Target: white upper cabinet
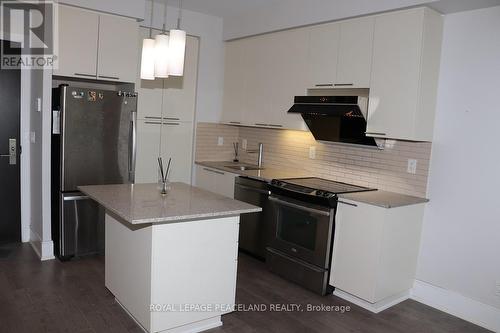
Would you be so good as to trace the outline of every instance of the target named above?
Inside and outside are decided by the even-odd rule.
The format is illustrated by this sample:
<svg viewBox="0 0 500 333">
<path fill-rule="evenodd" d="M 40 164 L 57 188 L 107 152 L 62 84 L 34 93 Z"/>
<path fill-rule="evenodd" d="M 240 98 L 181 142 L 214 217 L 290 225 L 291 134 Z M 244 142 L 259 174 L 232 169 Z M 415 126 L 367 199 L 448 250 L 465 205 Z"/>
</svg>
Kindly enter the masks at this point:
<svg viewBox="0 0 500 333">
<path fill-rule="evenodd" d="M 58 68 L 54 69 L 54 75 L 87 78 L 96 78 L 97 63 L 98 35 L 99 16 L 97 13 L 66 6 L 59 6 L 59 13 L 58 17 L 59 21 L 59 37 Z"/>
<path fill-rule="evenodd" d="M 198 38 L 188 36 L 186 42 L 186 50 L 184 70 L 184 75 L 181 77 L 171 76 L 168 78 L 164 79 L 163 104 L 163 117 L 168 120 L 187 121 L 194 121 L 195 108 L 196 104 L 197 81 L 198 67 L 199 42 Z"/>
<path fill-rule="evenodd" d="M 337 65 L 339 52 L 340 34 L 340 24 L 336 23 L 331 24 L 327 24 L 311 27 L 309 33 L 308 58 L 308 88 L 319 87 L 333 87 L 337 74 Z"/>
<path fill-rule="evenodd" d="M 223 111 L 221 121 L 225 123 L 238 125 L 242 123 L 242 114 L 247 110 L 243 109 L 246 105 L 245 101 L 246 91 L 246 85 L 247 81 L 245 75 L 247 70 L 246 57 L 245 58 L 247 44 L 240 42 L 227 42 L 225 45 L 225 62 L 224 85 Z"/>
<path fill-rule="evenodd" d="M 304 130 L 305 124 L 299 115 L 287 114 L 288 109 L 293 105 L 294 95 L 302 95 L 306 93 L 306 84 L 304 78 L 307 72 L 307 51 L 305 47 L 308 36 L 306 31 L 297 29 L 239 40 L 226 43 L 225 74 L 225 83 L 222 122 L 250 126 Z"/>
<path fill-rule="evenodd" d="M 134 20 L 110 15 L 100 15 L 99 20 L 98 66 L 97 74 L 99 79 L 126 82 L 135 82 L 136 76 L 135 69 L 138 63 L 137 50 L 135 43 L 131 42 L 137 40 L 139 33 L 138 23 Z"/>
<path fill-rule="evenodd" d="M 188 36 L 186 44 L 186 52 L 184 72 L 184 77 L 177 77 L 171 76 L 165 79 L 145 80 L 140 80 L 140 61 L 136 64 L 135 81 L 135 88 L 139 95 L 138 102 L 138 119 L 161 119 L 163 110 L 163 118 L 170 121 L 193 122 L 194 118 L 196 102 L 196 96 L 198 65 L 198 54 L 199 42 L 198 38 Z M 137 44 L 136 53 L 139 58 L 142 48 L 142 40 L 149 37 L 149 29 L 140 28 L 139 38 L 137 40 Z M 158 30 L 153 30 L 152 37 L 161 32 Z"/>
<path fill-rule="evenodd" d="M 130 43 L 130 39 L 137 40 L 138 30 L 138 24 L 135 20 L 111 15 L 100 14 L 91 11 L 60 5 L 59 10 L 59 41 L 58 68 L 54 69 L 53 75 L 124 82 L 134 82 L 135 78 L 137 62 L 137 51 L 135 43 Z"/>
<path fill-rule="evenodd" d="M 334 87 L 359 88 L 370 88 L 370 79 L 372 56 L 374 23 L 375 19 L 372 17 L 354 19 L 340 23 L 340 42 L 337 66 L 337 75 L 334 83 Z"/>
<path fill-rule="evenodd" d="M 367 136 L 382 137 L 418 141 L 432 141 L 439 69 L 442 29 L 442 17 L 438 13 L 427 8 L 418 8 L 409 10 L 380 15 L 375 18 L 374 40 L 367 131 Z"/>
</svg>

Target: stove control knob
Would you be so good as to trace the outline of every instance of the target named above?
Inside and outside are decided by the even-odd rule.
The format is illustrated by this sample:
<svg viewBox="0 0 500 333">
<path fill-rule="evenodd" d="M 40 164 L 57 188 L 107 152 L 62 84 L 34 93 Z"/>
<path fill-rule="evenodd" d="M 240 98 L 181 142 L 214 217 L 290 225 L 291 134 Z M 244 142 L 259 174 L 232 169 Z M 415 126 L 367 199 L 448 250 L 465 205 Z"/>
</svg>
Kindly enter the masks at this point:
<svg viewBox="0 0 500 333">
<path fill-rule="evenodd" d="M 321 190 L 317 190 L 316 193 L 317 196 L 324 196 L 325 192 Z"/>
</svg>

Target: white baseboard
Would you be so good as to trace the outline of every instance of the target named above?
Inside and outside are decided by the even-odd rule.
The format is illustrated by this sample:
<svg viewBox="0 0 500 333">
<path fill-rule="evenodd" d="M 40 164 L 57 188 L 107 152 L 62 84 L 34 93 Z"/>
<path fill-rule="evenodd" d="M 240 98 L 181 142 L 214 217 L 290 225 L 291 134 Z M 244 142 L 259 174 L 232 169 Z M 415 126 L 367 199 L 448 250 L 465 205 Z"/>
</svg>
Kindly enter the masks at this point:
<svg viewBox="0 0 500 333">
<path fill-rule="evenodd" d="M 41 261 L 50 260 L 55 259 L 54 254 L 54 249 L 52 240 L 48 241 L 42 241 L 40 236 L 34 230 L 30 229 L 30 243 L 33 249 L 39 257 Z"/>
<path fill-rule="evenodd" d="M 452 291 L 442 288 L 433 285 L 419 280 L 415 280 L 413 288 L 411 292 L 411 298 L 419 302 L 440 310 L 495 332 L 500 332 L 500 309 L 491 306 L 474 300 Z"/>
<path fill-rule="evenodd" d="M 378 313 L 399 303 L 409 298 L 410 296 L 410 292 L 409 290 L 396 295 L 385 299 L 375 303 L 371 303 L 339 289 L 335 289 L 333 293 L 336 296 L 370 311 L 374 313 Z"/>
</svg>

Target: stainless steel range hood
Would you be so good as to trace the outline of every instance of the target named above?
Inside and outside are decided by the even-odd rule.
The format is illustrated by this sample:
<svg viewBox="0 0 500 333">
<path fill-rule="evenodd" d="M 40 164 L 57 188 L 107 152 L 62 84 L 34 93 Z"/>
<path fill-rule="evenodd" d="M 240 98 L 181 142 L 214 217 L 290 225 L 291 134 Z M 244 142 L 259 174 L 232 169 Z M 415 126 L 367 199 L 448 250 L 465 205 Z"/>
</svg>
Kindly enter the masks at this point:
<svg viewBox="0 0 500 333">
<path fill-rule="evenodd" d="M 375 139 L 365 135 L 367 123 L 366 120 L 368 101 L 368 97 L 356 96 L 296 96 L 294 100 L 294 105 L 290 108 L 289 113 L 299 113 L 302 117 L 316 140 L 321 141 L 345 143 L 377 147 Z"/>
</svg>

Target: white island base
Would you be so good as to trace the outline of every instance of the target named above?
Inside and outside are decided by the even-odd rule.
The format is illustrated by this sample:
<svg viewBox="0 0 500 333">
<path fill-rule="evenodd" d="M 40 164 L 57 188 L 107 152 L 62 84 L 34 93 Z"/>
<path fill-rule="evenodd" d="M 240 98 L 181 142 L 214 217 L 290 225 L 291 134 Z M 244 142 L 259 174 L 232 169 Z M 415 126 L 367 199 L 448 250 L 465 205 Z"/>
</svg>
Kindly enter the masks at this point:
<svg viewBox="0 0 500 333">
<path fill-rule="evenodd" d="M 105 275 L 105 284 L 119 303 L 146 332 L 198 332 L 222 325 L 221 315 L 232 311 L 235 301 L 239 216 L 167 223 L 133 225 L 108 212 L 106 216 Z"/>
</svg>

